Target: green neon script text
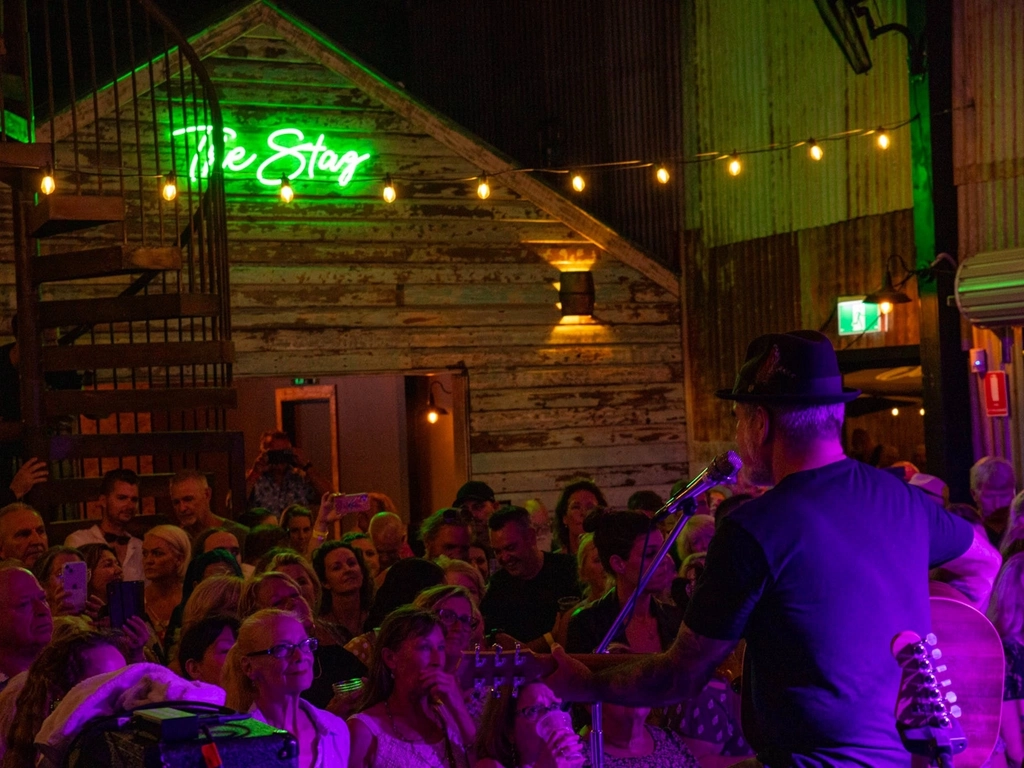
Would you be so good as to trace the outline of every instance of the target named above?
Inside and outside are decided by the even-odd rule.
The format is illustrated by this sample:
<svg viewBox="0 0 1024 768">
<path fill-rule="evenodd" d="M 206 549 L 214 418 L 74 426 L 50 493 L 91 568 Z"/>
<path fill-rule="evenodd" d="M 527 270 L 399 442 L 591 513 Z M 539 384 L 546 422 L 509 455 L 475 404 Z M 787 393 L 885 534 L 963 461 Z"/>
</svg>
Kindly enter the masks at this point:
<svg viewBox="0 0 1024 768">
<path fill-rule="evenodd" d="M 237 173 L 243 172 L 262 159 L 255 171 L 257 181 L 267 186 L 280 186 L 282 177 L 294 180 L 303 175 L 312 181 L 319 172 L 337 176 L 338 186 L 348 186 L 360 164 L 369 159 L 370 155 L 350 149 L 339 154 L 324 143 L 324 135 L 320 133 L 315 142 L 305 140 L 305 134 L 300 129 L 288 127 L 275 130 L 266 136 L 264 152 L 251 152 L 248 147 L 238 141 L 238 132 L 225 125 L 224 130 L 225 145 L 235 145 L 225 151 L 223 169 Z M 207 177 L 214 158 L 214 147 L 210 138 L 214 127 L 205 125 L 196 125 L 173 130 L 172 137 L 197 136 L 194 147 L 190 147 L 189 177 L 194 181 Z"/>
</svg>

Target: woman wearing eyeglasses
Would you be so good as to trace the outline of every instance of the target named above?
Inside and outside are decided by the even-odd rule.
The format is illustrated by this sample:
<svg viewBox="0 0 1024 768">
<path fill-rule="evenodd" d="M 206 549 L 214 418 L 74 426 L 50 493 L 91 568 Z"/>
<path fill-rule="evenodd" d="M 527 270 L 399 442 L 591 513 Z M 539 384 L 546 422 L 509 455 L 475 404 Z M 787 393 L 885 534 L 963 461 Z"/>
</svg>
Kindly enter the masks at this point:
<svg viewBox="0 0 1024 768">
<path fill-rule="evenodd" d="M 373 651 L 367 684 L 359 713 L 349 718 L 351 749 L 349 768 L 469 768 L 469 759 L 462 724 L 469 720 L 457 681 L 445 670 L 447 646 L 442 623 L 436 614 L 407 605 L 396 610 L 387 617 L 380 628 Z"/>
<path fill-rule="evenodd" d="M 474 768 L 579 768 L 583 763 L 581 741 L 568 724 L 568 715 L 562 711 L 562 702 L 544 683 L 532 683 L 523 687 L 515 698 L 508 689 L 503 690 L 501 696 L 492 698 L 487 705 L 476 748 L 476 760 Z"/>
<path fill-rule="evenodd" d="M 299 746 L 299 767 L 304 768 L 323 768 L 346 764 L 349 758 L 349 733 L 344 721 L 302 699 L 301 695 L 313 682 L 313 664 L 317 643 L 292 613 L 276 609 L 264 609 L 253 614 L 241 624 L 236 642 L 228 654 L 224 669 L 224 680 L 228 706 L 290 733 L 296 738 Z"/>
<path fill-rule="evenodd" d="M 446 651 L 445 670 L 454 676 L 462 659 L 462 652 L 470 650 L 478 644 L 483 645 L 481 617 L 468 591 L 463 587 L 455 585 L 441 585 L 423 591 L 413 602 L 414 607 L 429 611 L 437 616 L 441 623 L 445 637 Z M 475 736 L 476 726 L 480 721 L 489 693 L 485 690 L 471 688 L 463 690 L 463 698 L 471 723 L 459 723 L 464 742 L 471 743 Z"/>
</svg>

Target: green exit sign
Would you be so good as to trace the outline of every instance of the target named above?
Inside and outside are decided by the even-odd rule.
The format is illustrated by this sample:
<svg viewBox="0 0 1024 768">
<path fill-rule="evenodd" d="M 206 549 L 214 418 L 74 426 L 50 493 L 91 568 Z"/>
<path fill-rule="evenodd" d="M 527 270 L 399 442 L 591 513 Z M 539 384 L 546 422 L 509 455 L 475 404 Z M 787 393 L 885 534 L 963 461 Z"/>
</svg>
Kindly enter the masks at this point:
<svg viewBox="0 0 1024 768">
<path fill-rule="evenodd" d="M 887 328 L 886 316 L 881 313 L 878 304 L 863 303 L 863 297 L 839 297 L 837 311 L 839 334 L 841 336 L 884 332 Z"/>
</svg>

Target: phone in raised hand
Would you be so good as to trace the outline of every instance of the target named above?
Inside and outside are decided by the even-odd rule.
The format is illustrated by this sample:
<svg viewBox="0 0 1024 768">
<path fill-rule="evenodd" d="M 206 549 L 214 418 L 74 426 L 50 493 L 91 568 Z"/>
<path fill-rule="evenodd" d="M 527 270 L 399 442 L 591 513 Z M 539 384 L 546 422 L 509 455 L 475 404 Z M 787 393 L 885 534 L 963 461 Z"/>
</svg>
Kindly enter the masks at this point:
<svg viewBox="0 0 1024 768">
<path fill-rule="evenodd" d="M 336 512 L 340 515 L 344 515 L 353 513 L 368 512 L 371 510 L 371 505 L 370 498 L 368 493 L 360 493 L 358 494 L 339 494 L 334 497 L 335 507 Z"/>
<path fill-rule="evenodd" d="M 84 611 L 88 595 L 88 571 L 86 563 L 81 561 L 74 561 L 63 564 L 60 575 L 60 581 L 72 613 L 77 615 Z"/>
</svg>

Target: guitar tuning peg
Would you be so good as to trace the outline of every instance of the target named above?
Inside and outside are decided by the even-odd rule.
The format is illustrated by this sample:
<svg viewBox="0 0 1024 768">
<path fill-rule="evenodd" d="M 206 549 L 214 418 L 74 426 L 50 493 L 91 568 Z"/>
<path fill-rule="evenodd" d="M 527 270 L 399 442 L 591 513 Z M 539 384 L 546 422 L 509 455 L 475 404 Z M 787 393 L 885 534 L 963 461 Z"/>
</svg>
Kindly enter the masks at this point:
<svg viewBox="0 0 1024 768">
<path fill-rule="evenodd" d="M 938 648 L 934 648 L 931 653 L 932 658 L 937 660 L 942 658 L 942 651 Z"/>
<path fill-rule="evenodd" d="M 947 666 L 945 665 L 939 665 L 935 667 L 935 671 L 939 673 L 945 672 L 947 670 Z"/>
<path fill-rule="evenodd" d="M 504 665 L 505 660 L 502 656 L 504 648 L 499 644 L 494 645 L 494 667 L 496 668 L 500 667 Z"/>
<path fill-rule="evenodd" d="M 924 641 L 927 645 L 934 646 L 936 645 L 938 641 L 936 636 L 934 633 L 930 633 L 925 636 Z"/>
<path fill-rule="evenodd" d="M 481 647 L 478 643 L 475 646 L 475 666 L 479 668 L 483 666 L 484 663 L 481 657 Z"/>
<path fill-rule="evenodd" d="M 955 705 L 950 708 L 950 714 L 956 718 L 960 718 L 962 714 L 962 709 L 957 705 Z"/>
<path fill-rule="evenodd" d="M 511 695 L 513 699 L 518 698 L 519 693 L 520 689 L 525 683 L 525 678 L 517 676 L 513 678 L 513 686 Z"/>
<path fill-rule="evenodd" d="M 517 642 L 516 641 L 513 662 L 514 665 L 517 666 L 523 663 L 521 657 L 521 643 Z"/>
<path fill-rule="evenodd" d="M 946 702 L 952 704 L 957 701 L 957 695 L 952 691 L 948 691 L 945 697 Z"/>
<path fill-rule="evenodd" d="M 493 683 L 493 695 L 495 699 L 501 699 L 501 689 L 502 677 L 495 677 Z"/>
</svg>

